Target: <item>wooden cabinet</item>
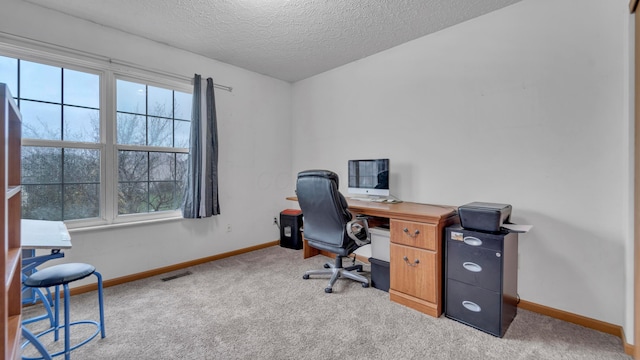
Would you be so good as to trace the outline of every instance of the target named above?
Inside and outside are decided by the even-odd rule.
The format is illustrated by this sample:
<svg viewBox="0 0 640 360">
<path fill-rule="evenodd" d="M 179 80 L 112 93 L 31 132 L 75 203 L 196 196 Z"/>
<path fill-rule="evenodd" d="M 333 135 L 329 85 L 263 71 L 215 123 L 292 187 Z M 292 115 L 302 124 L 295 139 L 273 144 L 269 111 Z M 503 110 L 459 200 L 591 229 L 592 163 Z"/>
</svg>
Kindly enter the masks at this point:
<svg viewBox="0 0 640 360">
<path fill-rule="evenodd" d="M 433 304 L 437 303 L 437 290 L 438 283 L 436 277 L 437 270 L 436 269 L 438 262 L 436 258 L 436 252 L 392 243 L 390 246 L 390 288 L 396 291 L 412 297 L 426 301 Z"/>
<path fill-rule="evenodd" d="M 435 317 L 441 316 L 443 310 L 443 242 L 444 228 L 459 223 L 456 207 L 405 202 L 393 204 L 386 203 L 366 202 L 349 199 L 349 210 L 354 213 L 389 219 L 390 229 L 390 237 L 389 292 L 390 300 Z"/>
<path fill-rule="evenodd" d="M 437 219 L 432 222 L 428 218 L 423 222 L 390 219 L 390 299 L 394 301 L 435 317 L 439 317 L 442 312 L 442 241 L 443 225 L 453 223 L 456 218 Z"/>
<path fill-rule="evenodd" d="M 0 117 L 2 121 L 2 126 L 0 166 L 2 173 L 0 180 L 3 198 L 3 204 L 0 209 L 3 245 L 0 267 L 2 274 L 2 280 L 0 302 L 0 314 L 2 321 L 0 332 L 2 354 L 4 359 L 16 359 L 20 356 L 19 343 L 21 332 L 21 264 L 20 233 L 21 203 L 20 169 L 21 155 L 21 117 L 17 107 L 6 85 L 0 82 Z"/>
</svg>

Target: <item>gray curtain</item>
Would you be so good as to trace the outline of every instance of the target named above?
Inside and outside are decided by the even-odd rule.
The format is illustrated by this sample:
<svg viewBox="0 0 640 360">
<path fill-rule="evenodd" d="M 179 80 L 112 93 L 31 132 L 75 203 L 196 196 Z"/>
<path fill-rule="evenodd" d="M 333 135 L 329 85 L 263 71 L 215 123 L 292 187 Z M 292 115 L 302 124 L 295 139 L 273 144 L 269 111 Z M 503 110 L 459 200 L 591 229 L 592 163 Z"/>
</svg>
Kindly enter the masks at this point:
<svg viewBox="0 0 640 360">
<path fill-rule="evenodd" d="M 212 78 L 206 78 L 206 84 L 202 84 L 200 75 L 195 74 L 194 83 L 190 143 L 189 164 L 187 182 L 182 210 L 183 218 L 200 218 L 209 217 L 220 214 L 218 192 L 218 149 L 217 122 L 213 84 Z"/>
</svg>

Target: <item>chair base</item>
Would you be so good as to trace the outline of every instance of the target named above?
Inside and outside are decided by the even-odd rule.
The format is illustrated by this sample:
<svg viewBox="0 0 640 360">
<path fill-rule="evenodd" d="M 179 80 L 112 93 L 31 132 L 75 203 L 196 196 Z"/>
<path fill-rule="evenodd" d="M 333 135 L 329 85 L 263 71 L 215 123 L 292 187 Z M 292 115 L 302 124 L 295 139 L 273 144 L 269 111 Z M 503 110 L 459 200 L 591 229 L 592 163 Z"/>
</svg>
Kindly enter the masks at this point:
<svg viewBox="0 0 640 360">
<path fill-rule="evenodd" d="M 319 270 L 310 270 L 305 272 L 302 279 L 309 279 L 311 275 L 330 275 L 330 279 L 325 291 L 327 293 L 332 293 L 333 284 L 340 278 L 345 278 L 360 282 L 364 288 L 369 287 L 369 280 L 367 277 L 351 272 L 353 271 L 362 272 L 362 265 L 354 265 L 346 268 L 342 266 L 342 256 L 336 256 L 335 263 L 327 263 L 324 265 L 325 269 Z"/>
</svg>

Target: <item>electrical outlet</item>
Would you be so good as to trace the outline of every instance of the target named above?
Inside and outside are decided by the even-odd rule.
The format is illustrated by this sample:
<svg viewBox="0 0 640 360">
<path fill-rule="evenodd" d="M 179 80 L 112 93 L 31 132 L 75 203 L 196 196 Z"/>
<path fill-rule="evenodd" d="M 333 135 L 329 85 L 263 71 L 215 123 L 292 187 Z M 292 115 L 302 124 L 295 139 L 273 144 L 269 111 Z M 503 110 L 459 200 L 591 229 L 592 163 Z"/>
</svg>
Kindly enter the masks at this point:
<svg viewBox="0 0 640 360">
<path fill-rule="evenodd" d="M 232 231 L 232 227 L 231 224 L 227 224 L 226 229 L 227 232 L 231 232 Z"/>
<path fill-rule="evenodd" d="M 277 217 L 274 217 L 273 220 L 273 225 L 278 225 L 278 222 Z"/>
</svg>

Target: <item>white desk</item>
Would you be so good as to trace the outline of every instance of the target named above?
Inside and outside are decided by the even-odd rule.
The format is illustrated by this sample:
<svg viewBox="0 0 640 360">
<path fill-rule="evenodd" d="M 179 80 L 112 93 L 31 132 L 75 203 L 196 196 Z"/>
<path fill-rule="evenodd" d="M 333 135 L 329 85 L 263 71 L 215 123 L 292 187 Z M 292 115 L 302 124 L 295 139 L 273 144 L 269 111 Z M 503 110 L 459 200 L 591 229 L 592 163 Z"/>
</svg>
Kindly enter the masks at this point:
<svg viewBox="0 0 640 360">
<path fill-rule="evenodd" d="M 70 249 L 72 246 L 69 233 L 64 223 L 60 221 L 52 221 L 21 219 L 21 226 L 22 268 L 22 281 L 36 270 L 36 267 L 50 260 L 64 257 L 63 249 Z M 32 304 L 36 300 L 32 290 L 28 289 L 23 293 L 22 304 Z M 35 256 L 36 249 L 51 249 L 50 254 Z"/>
<path fill-rule="evenodd" d="M 72 247 L 70 235 L 65 225 L 62 221 L 55 221 L 35 220 L 21 219 L 21 245 L 23 249 L 68 249 Z"/>
</svg>

